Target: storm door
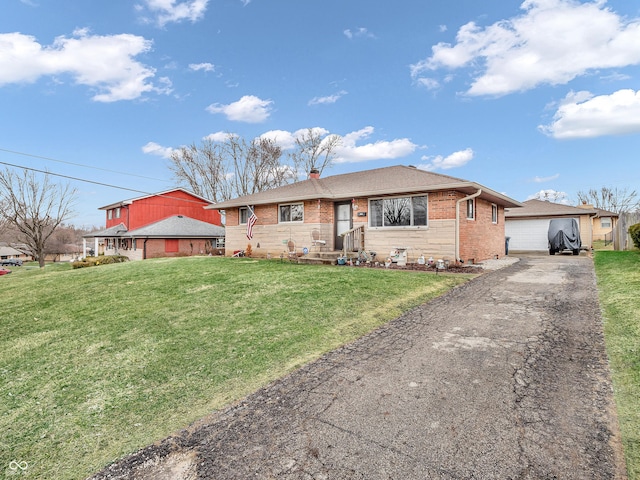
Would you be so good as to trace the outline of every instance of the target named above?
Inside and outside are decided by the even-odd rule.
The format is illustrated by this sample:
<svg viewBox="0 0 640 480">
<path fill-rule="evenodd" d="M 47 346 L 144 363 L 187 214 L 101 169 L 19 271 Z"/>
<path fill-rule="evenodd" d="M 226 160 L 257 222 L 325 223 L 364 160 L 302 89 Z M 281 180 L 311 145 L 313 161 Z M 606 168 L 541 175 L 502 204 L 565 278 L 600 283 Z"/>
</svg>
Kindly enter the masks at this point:
<svg viewBox="0 0 640 480">
<path fill-rule="evenodd" d="M 352 209 L 351 202 L 345 202 L 341 203 L 335 203 L 335 227 L 336 231 L 335 244 L 335 250 L 343 250 L 343 237 L 340 235 L 348 231 L 352 228 Z"/>
</svg>

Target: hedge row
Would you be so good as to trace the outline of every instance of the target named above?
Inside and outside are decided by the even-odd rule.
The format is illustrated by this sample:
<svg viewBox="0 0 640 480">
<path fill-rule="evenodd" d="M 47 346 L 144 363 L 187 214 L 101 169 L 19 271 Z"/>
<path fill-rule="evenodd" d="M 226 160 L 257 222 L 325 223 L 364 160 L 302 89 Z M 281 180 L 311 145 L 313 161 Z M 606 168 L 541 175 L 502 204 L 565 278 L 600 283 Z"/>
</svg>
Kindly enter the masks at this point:
<svg viewBox="0 0 640 480">
<path fill-rule="evenodd" d="M 73 262 L 72 266 L 75 269 L 95 266 L 107 264 L 124 263 L 122 262 L 130 261 L 128 257 L 120 255 L 113 255 L 111 256 L 88 257 L 81 261 Z"/>
</svg>

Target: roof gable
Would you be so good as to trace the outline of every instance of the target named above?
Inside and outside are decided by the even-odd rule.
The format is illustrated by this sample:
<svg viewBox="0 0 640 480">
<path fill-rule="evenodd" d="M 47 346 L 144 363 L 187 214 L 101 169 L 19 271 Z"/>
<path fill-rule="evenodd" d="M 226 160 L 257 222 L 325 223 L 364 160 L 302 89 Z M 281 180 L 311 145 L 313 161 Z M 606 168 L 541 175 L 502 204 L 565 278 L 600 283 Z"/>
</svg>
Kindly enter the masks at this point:
<svg viewBox="0 0 640 480">
<path fill-rule="evenodd" d="M 170 190 L 165 191 L 151 194 L 147 194 L 142 196 L 120 201 L 98 208 L 100 210 L 108 210 L 126 205 L 130 205 L 135 202 L 155 197 L 171 197 L 171 193 L 180 192 L 208 204 L 213 202 L 210 200 L 195 194 L 194 193 L 182 188 L 175 188 Z"/>
</svg>

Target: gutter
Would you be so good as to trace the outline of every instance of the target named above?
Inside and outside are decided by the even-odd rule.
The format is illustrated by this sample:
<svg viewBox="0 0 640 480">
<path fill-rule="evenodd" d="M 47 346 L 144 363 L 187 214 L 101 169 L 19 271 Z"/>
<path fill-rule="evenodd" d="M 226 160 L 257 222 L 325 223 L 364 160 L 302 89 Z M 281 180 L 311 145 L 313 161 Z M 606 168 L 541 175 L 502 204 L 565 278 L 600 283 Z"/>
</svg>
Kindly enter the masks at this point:
<svg viewBox="0 0 640 480">
<path fill-rule="evenodd" d="M 455 234 L 455 252 L 456 262 L 460 262 L 460 204 L 468 200 L 478 197 L 482 193 L 482 189 L 478 189 L 477 192 L 461 199 L 456 202 L 456 211 Z"/>
</svg>

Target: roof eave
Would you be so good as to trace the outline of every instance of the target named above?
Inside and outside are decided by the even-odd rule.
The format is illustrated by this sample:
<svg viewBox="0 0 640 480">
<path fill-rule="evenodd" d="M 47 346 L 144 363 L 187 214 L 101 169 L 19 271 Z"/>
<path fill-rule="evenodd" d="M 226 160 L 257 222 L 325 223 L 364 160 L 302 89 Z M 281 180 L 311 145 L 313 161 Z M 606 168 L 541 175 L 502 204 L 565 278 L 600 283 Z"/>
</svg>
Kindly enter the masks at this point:
<svg viewBox="0 0 640 480">
<path fill-rule="evenodd" d="M 456 183 L 434 185 L 423 187 L 384 188 L 372 190 L 349 192 L 349 195 L 339 194 L 309 194 L 303 195 L 285 196 L 274 199 L 253 200 L 249 197 L 243 197 L 206 206 L 205 209 L 225 210 L 229 208 L 233 208 L 242 207 L 248 205 L 263 205 L 311 200 L 330 200 L 334 201 L 355 198 L 380 196 L 424 192 L 426 193 L 445 190 L 457 190 L 466 193 L 473 193 L 480 189 L 483 191 L 482 198 L 488 198 L 497 203 L 509 208 L 516 207 L 524 207 L 522 203 L 474 182 L 454 182 Z"/>
</svg>

